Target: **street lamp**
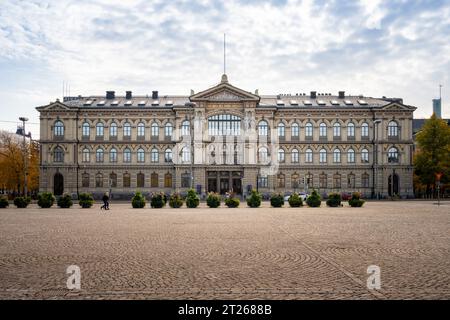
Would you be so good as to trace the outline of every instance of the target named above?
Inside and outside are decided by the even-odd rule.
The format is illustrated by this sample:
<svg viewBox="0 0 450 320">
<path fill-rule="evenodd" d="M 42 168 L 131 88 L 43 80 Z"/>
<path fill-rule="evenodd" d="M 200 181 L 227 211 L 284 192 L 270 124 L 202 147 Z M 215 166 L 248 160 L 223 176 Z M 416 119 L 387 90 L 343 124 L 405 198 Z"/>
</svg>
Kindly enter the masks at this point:
<svg viewBox="0 0 450 320">
<path fill-rule="evenodd" d="M 25 138 L 26 138 L 25 124 L 29 119 L 25 117 L 19 117 L 19 120 L 22 121 L 23 125 L 23 133 L 22 131 L 23 139 L 23 149 L 24 155 L 23 153 L 24 161 L 24 195 L 26 198 L 27 194 L 27 177 L 28 165 L 27 160 L 28 154 L 26 146 L 26 142 Z"/>
<path fill-rule="evenodd" d="M 374 191 L 376 194 L 377 201 L 378 199 L 379 201 L 378 182 L 378 132 L 378 125 L 383 121 L 380 119 L 376 119 L 373 121 L 374 125 L 374 135 L 373 139 L 374 143 L 374 155 L 373 159 L 374 177 L 373 176 L 374 182 Z"/>
</svg>

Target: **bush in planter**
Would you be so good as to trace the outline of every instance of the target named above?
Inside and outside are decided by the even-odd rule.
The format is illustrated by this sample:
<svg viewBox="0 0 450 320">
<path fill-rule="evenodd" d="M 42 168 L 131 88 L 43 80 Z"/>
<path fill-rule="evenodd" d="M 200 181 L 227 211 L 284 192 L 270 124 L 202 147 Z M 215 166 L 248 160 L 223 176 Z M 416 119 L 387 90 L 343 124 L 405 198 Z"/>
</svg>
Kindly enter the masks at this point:
<svg viewBox="0 0 450 320">
<path fill-rule="evenodd" d="M 338 193 L 330 193 L 326 202 L 327 206 L 332 207 L 337 207 L 341 206 L 341 195 Z"/>
<path fill-rule="evenodd" d="M 320 207 L 321 203 L 321 198 L 317 191 L 315 190 L 314 189 L 310 196 L 308 196 L 307 200 L 306 198 L 306 202 L 309 207 Z"/>
<path fill-rule="evenodd" d="M 0 197 L 0 208 L 5 208 L 9 206 L 9 202 L 7 198 L 5 197 Z"/>
<path fill-rule="evenodd" d="M 152 194 L 150 200 L 150 204 L 152 208 L 160 208 L 164 207 L 166 203 L 165 200 L 165 194 L 161 193 L 155 193 L 157 194 Z"/>
<path fill-rule="evenodd" d="M 16 197 L 14 200 L 14 205 L 18 208 L 26 208 L 31 201 L 31 198 L 29 197 Z"/>
<path fill-rule="evenodd" d="M 302 198 L 297 194 L 299 193 L 294 193 L 288 198 L 288 202 L 291 208 L 292 207 L 299 207 L 303 206 L 303 203 Z"/>
<path fill-rule="evenodd" d="M 73 201 L 72 200 L 71 195 L 67 194 L 65 194 L 60 197 L 59 197 L 57 201 L 57 205 L 61 208 L 69 208 L 73 205 Z"/>
<path fill-rule="evenodd" d="M 184 201 L 183 200 L 182 196 L 178 193 L 177 194 L 176 192 L 172 194 L 169 199 L 169 206 L 172 208 L 178 208 L 182 207 Z"/>
<path fill-rule="evenodd" d="M 194 208 L 198 207 L 200 201 L 199 197 L 193 189 L 189 189 L 186 198 L 186 206 L 189 208 Z"/>
<path fill-rule="evenodd" d="M 260 206 L 261 205 L 262 197 L 260 193 L 255 190 L 252 190 L 250 195 L 246 200 L 248 206 L 252 208 L 256 208 Z"/>
<path fill-rule="evenodd" d="M 235 197 L 235 194 L 231 192 L 232 193 L 227 193 L 227 195 L 224 201 L 226 206 L 229 208 L 235 208 L 239 207 L 240 203 L 240 202 L 239 198 Z"/>
<path fill-rule="evenodd" d="M 89 193 L 81 193 L 79 196 L 79 205 L 83 208 L 88 208 L 92 207 L 92 206 L 94 202 L 93 196 Z"/>
<path fill-rule="evenodd" d="M 362 207 L 365 202 L 365 201 L 360 199 L 361 196 L 359 192 L 354 192 L 352 195 L 351 199 L 348 202 L 351 207 Z"/>
<path fill-rule="evenodd" d="M 42 208 L 48 208 L 52 207 L 56 199 L 55 198 L 51 192 L 43 192 L 38 194 L 38 199 L 37 204 Z"/>
<path fill-rule="evenodd" d="M 210 192 L 207 197 L 206 202 L 208 206 L 208 207 L 212 208 L 216 208 L 220 206 L 221 202 L 221 200 L 220 195 L 216 193 Z"/>
<path fill-rule="evenodd" d="M 277 194 L 273 194 L 270 199 L 271 206 L 274 207 L 282 207 L 284 204 L 284 196 L 279 193 Z"/>
<path fill-rule="evenodd" d="M 135 208 L 144 208 L 146 203 L 145 197 L 143 196 L 141 192 L 137 191 L 139 192 L 136 192 L 132 199 L 132 207 Z"/>
</svg>

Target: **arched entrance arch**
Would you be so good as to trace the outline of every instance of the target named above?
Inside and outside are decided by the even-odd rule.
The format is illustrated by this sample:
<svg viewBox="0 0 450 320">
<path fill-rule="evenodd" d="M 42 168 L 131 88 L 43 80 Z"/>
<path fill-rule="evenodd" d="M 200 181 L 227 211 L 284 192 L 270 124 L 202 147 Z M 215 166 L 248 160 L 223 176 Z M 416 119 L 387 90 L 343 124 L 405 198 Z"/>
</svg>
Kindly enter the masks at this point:
<svg viewBox="0 0 450 320">
<path fill-rule="evenodd" d="M 388 182 L 388 192 L 389 196 L 398 195 L 399 193 L 399 178 L 398 174 L 394 173 L 392 176 L 392 173 L 389 177 Z"/>
<path fill-rule="evenodd" d="M 54 195 L 62 195 L 64 191 L 64 178 L 62 174 L 58 172 L 54 174 Z"/>
</svg>

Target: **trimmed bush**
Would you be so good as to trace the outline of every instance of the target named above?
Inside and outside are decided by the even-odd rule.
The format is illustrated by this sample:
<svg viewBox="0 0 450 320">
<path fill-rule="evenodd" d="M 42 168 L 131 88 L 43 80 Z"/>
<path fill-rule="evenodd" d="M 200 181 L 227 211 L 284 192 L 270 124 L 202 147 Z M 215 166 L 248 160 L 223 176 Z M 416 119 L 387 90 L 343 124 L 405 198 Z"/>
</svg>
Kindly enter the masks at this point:
<svg viewBox="0 0 450 320">
<path fill-rule="evenodd" d="M 321 198 L 317 191 L 314 189 L 310 196 L 308 196 L 307 200 L 306 198 L 306 202 L 309 207 L 320 207 L 321 203 Z"/>
<path fill-rule="evenodd" d="M 208 206 L 208 207 L 212 208 L 216 208 L 220 206 L 221 202 L 221 200 L 220 195 L 216 193 L 210 192 L 207 197 L 206 202 Z"/>
<path fill-rule="evenodd" d="M 261 205 L 262 197 L 260 193 L 255 190 L 253 190 L 252 189 L 251 194 L 246 200 L 248 206 L 252 208 L 256 208 L 260 206 Z"/>
<path fill-rule="evenodd" d="M 140 191 L 136 192 L 132 199 L 132 207 L 135 208 L 144 208 L 146 203 L 146 199 L 145 198 Z"/>
<path fill-rule="evenodd" d="M 329 195 L 328 193 L 328 198 L 326 202 L 327 206 L 332 207 L 337 207 L 341 206 L 341 195 L 338 193 L 330 193 Z"/>
<path fill-rule="evenodd" d="M 240 203 L 240 202 L 239 198 L 236 198 L 231 196 L 227 198 L 224 200 L 225 204 L 228 208 L 235 208 L 239 207 Z"/>
<path fill-rule="evenodd" d="M 274 207 L 282 207 L 284 204 L 284 199 L 283 195 L 279 194 L 273 194 L 270 199 L 271 206 Z"/>
<path fill-rule="evenodd" d="M 29 197 L 24 197 L 20 196 L 22 197 L 16 197 L 14 200 L 14 205 L 18 208 L 26 208 L 31 201 L 31 198 Z"/>
<path fill-rule="evenodd" d="M 9 202 L 7 198 L 5 197 L 0 197 L 0 208 L 5 208 L 9 206 Z"/>
<path fill-rule="evenodd" d="M 56 199 L 55 198 L 51 192 L 43 192 L 38 194 L 38 199 L 37 204 L 42 208 L 48 208 L 52 207 Z"/>
<path fill-rule="evenodd" d="M 354 192 L 352 195 L 351 199 L 348 202 L 351 207 L 362 207 L 365 202 L 364 200 L 360 199 L 361 196 L 359 192 Z"/>
<path fill-rule="evenodd" d="M 79 196 L 79 205 L 83 208 L 88 208 L 92 207 L 92 206 L 94 202 L 93 196 L 89 193 L 81 193 Z"/>
<path fill-rule="evenodd" d="M 292 207 L 299 207 L 303 206 L 303 202 L 301 197 L 297 194 L 299 193 L 294 193 L 289 197 L 288 202 L 291 208 Z"/>
<path fill-rule="evenodd" d="M 160 208 L 164 207 L 166 203 L 165 200 L 166 198 L 165 194 L 161 193 L 155 193 L 157 194 L 152 194 L 150 200 L 150 204 L 152 208 Z"/>
<path fill-rule="evenodd" d="M 69 208 L 73 205 L 73 201 L 72 200 L 71 195 L 67 194 L 65 194 L 60 197 L 59 197 L 57 201 L 57 205 L 61 208 Z"/>
<path fill-rule="evenodd" d="M 184 201 L 183 200 L 182 196 L 178 193 L 177 194 L 176 192 L 172 194 L 169 199 L 169 206 L 172 208 L 178 208 L 182 207 Z"/>
<path fill-rule="evenodd" d="M 200 201 L 199 197 L 196 192 L 192 189 L 189 189 L 186 198 L 186 206 L 189 208 L 194 208 L 198 207 Z"/>
</svg>

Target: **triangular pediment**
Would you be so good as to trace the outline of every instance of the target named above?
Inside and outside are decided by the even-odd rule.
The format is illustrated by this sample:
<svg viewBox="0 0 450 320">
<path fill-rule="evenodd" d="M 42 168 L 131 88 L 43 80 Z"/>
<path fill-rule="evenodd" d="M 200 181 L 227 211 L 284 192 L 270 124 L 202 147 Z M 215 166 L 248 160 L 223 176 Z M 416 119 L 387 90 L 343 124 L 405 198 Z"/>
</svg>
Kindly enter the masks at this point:
<svg viewBox="0 0 450 320">
<path fill-rule="evenodd" d="M 403 110 L 408 111 L 412 111 L 416 110 L 416 107 L 411 106 L 402 104 L 403 103 L 396 102 L 392 102 L 382 107 L 381 109 L 386 110 L 396 110 L 401 111 Z"/>
<path fill-rule="evenodd" d="M 200 92 L 189 97 L 191 101 L 230 101 L 234 102 L 245 101 L 259 101 L 260 97 L 259 96 L 246 91 L 229 84 L 225 77 L 222 81 L 222 82 L 215 86 L 206 90 Z"/>
<path fill-rule="evenodd" d="M 38 107 L 36 109 L 39 111 L 60 111 L 71 110 L 71 108 L 58 100 L 55 102 L 53 102 L 47 105 Z"/>
</svg>

